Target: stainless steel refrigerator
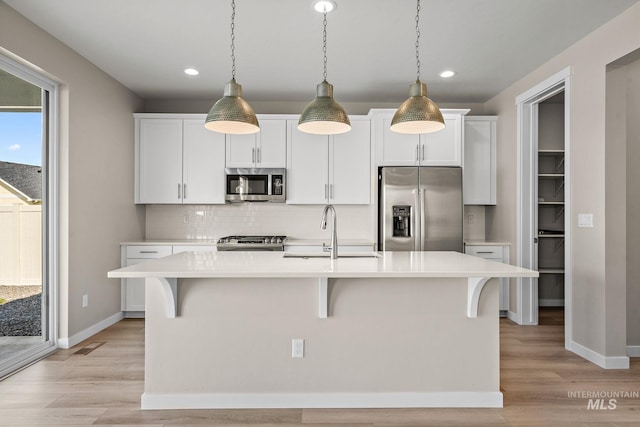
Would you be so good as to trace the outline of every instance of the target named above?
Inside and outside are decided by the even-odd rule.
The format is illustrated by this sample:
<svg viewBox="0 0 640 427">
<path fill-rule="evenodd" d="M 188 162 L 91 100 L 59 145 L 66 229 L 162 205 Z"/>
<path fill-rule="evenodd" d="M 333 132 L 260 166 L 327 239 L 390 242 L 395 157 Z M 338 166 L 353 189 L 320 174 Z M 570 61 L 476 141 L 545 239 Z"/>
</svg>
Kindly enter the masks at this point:
<svg viewBox="0 0 640 427">
<path fill-rule="evenodd" d="M 379 220 L 378 249 L 386 251 L 430 251 L 430 250 L 463 252 L 463 210 L 462 187 L 462 169 L 458 167 L 381 167 L 379 171 Z"/>
</svg>

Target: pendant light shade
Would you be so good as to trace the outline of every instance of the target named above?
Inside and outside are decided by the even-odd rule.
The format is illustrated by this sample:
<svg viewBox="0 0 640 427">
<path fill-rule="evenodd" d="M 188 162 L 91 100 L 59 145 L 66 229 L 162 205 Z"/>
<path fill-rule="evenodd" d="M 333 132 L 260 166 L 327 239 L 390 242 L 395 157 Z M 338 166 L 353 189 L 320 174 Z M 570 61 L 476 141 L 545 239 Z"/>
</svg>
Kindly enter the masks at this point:
<svg viewBox="0 0 640 427">
<path fill-rule="evenodd" d="M 420 81 L 420 70 L 419 47 L 420 32 L 419 21 L 421 7 L 420 6 L 420 0 L 417 0 L 416 15 L 415 19 L 416 23 L 416 40 L 415 45 L 416 53 L 417 75 L 416 81 L 410 85 L 410 97 L 402 103 L 395 113 L 391 123 L 390 130 L 398 133 L 411 134 L 418 134 L 434 132 L 445 128 L 445 124 L 444 119 L 438 107 L 432 100 L 427 97 L 427 85 Z"/>
<path fill-rule="evenodd" d="M 224 96 L 213 105 L 208 114 L 205 123 L 205 127 L 210 130 L 222 133 L 235 134 L 251 134 L 259 131 L 259 124 L 256 115 L 248 103 L 241 97 L 242 93 L 242 87 L 233 79 L 225 85 Z"/>
<path fill-rule="evenodd" d="M 317 85 L 317 95 L 315 99 L 308 104 L 299 119 L 298 129 L 304 132 L 314 134 L 339 134 L 347 132 L 351 129 L 350 121 L 345 111 L 333 98 L 333 86 L 325 80 Z"/>
<path fill-rule="evenodd" d="M 398 133 L 413 134 L 428 133 L 442 130 L 445 126 L 444 119 L 438 107 L 432 100 L 427 97 L 427 85 L 418 80 L 410 85 L 410 97 L 400 105 L 393 117 L 390 128 L 393 131 Z"/>
<path fill-rule="evenodd" d="M 323 10 L 323 60 L 324 64 L 323 81 L 317 85 L 316 92 L 316 98 L 308 104 L 299 119 L 298 129 L 303 132 L 314 134 L 326 135 L 339 134 L 347 132 L 351 129 L 350 121 L 345 111 L 333 98 L 333 85 L 327 82 L 327 57 L 326 53 L 327 49 L 326 36 L 327 20 L 326 18 L 328 10 L 326 5 Z"/>
<path fill-rule="evenodd" d="M 205 128 L 217 132 L 231 134 L 250 134 L 258 132 L 260 130 L 257 118 L 253 110 L 249 105 L 242 97 L 242 86 L 236 82 L 235 77 L 236 68 L 235 61 L 235 0 L 231 0 L 232 9 L 231 22 L 231 48 L 232 70 L 232 80 L 225 85 L 223 97 L 214 104 L 207 115 L 205 122 Z"/>
</svg>

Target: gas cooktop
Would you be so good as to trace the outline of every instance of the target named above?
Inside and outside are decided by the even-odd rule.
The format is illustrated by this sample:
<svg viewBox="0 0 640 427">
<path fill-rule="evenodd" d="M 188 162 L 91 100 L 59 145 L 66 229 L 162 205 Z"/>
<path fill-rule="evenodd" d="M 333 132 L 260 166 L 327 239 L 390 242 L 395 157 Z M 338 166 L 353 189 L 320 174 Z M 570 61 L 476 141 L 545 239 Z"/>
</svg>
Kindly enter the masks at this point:
<svg viewBox="0 0 640 427">
<path fill-rule="evenodd" d="M 217 244 L 218 250 L 284 250 L 284 243 L 286 239 L 286 236 L 227 236 L 218 239 Z"/>
</svg>

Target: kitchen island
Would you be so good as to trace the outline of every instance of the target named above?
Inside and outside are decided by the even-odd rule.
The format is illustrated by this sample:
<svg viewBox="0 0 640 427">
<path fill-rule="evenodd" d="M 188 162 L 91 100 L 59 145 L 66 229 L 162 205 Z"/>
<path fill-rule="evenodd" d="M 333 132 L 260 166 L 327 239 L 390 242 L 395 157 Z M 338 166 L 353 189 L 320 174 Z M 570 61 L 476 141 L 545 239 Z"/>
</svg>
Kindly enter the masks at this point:
<svg viewBox="0 0 640 427">
<path fill-rule="evenodd" d="M 499 389 L 499 321 L 497 281 L 491 278 L 510 277 L 537 277 L 537 272 L 454 252 L 394 252 L 354 254 L 335 260 L 319 257 L 285 257 L 283 252 L 186 252 L 111 271 L 109 278 L 146 278 L 145 363 L 145 389 L 142 399 L 142 409 L 345 407 L 502 407 L 502 394 Z"/>
</svg>

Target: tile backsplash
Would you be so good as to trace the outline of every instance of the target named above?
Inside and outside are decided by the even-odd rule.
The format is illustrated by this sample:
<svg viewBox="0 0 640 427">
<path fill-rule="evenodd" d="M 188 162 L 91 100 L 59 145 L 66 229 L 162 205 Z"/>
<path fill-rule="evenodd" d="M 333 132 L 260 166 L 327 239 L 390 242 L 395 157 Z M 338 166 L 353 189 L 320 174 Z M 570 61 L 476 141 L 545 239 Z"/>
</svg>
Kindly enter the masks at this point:
<svg viewBox="0 0 640 427">
<path fill-rule="evenodd" d="M 229 235 L 283 235 L 299 239 L 321 239 L 329 237 L 329 230 L 321 230 L 320 225 L 324 205 L 293 205 L 269 203 L 241 203 L 237 204 L 213 205 L 146 205 L 146 239 L 214 239 Z M 372 241 L 376 240 L 375 211 L 372 206 L 346 205 L 348 206 L 335 206 L 337 213 L 337 228 L 342 239 L 364 239 Z"/>
<path fill-rule="evenodd" d="M 241 203 L 218 205 L 146 205 L 146 239 L 215 239 L 229 235 L 285 235 L 291 238 L 304 239 L 324 239 L 329 237 L 329 231 L 319 228 L 324 205 L 294 205 L 270 203 Z M 373 242 L 377 240 L 377 220 L 374 206 L 336 205 L 338 234 L 341 239 L 365 239 Z M 464 240 L 485 240 L 485 206 L 465 206 L 464 213 Z"/>
</svg>

